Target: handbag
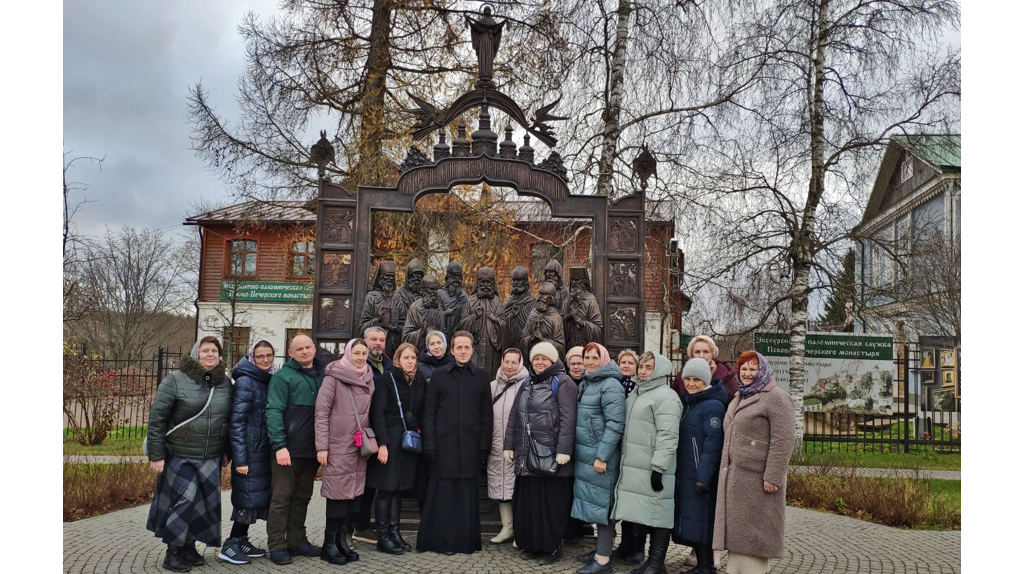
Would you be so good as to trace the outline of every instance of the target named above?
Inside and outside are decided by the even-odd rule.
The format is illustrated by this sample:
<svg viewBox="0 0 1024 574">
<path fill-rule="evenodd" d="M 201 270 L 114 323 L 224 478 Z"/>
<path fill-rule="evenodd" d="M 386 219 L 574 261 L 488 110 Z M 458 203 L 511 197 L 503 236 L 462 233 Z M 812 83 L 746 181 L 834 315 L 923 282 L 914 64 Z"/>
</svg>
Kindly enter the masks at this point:
<svg viewBox="0 0 1024 574">
<path fill-rule="evenodd" d="M 526 438 L 529 446 L 526 458 L 526 467 L 529 472 L 541 476 L 554 476 L 558 469 L 555 448 L 547 446 L 536 441 L 532 437 L 531 426 L 529 420 L 529 404 L 532 397 L 533 386 L 531 383 L 526 405 Z"/>
<path fill-rule="evenodd" d="M 392 379 L 395 391 L 403 427 L 404 431 L 402 436 L 401 445 L 402 449 L 408 452 L 418 454 L 422 453 L 422 439 L 419 430 L 410 430 L 407 428 L 401 401 L 399 396 L 398 389 L 393 373 L 389 373 Z"/>
<path fill-rule="evenodd" d="M 207 401 L 202 409 L 195 415 L 175 426 L 165 434 L 165 438 L 172 433 L 198 418 L 209 406 L 212 401 L 212 397 L 216 387 L 211 387 L 210 393 Z M 148 428 L 142 442 L 142 449 L 143 455 L 148 456 Z M 170 455 L 170 449 L 165 446 L 165 449 L 168 455 Z"/>
<path fill-rule="evenodd" d="M 357 424 L 357 430 L 354 436 L 356 446 L 359 447 L 360 455 L 366 458 L 370 457 L 378 452 L 378 446 L 373 428 L 363 428 L 354 399 L 354 395 L 348 385 L 341 384 L 349 394 L 352 404 L 354 414 Z"/>
</svg>

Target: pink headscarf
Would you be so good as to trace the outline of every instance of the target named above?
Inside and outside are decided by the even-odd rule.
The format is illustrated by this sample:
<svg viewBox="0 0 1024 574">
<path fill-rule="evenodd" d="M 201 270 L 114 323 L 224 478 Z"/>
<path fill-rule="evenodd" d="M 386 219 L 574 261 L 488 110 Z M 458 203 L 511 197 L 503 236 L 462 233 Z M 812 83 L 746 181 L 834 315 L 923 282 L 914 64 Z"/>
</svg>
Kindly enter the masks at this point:
<svg viewBox="0 0 1024 574">
<path fill-rule="evenodd" d="M 608 351 L 604 346 L 600 344 L 595 342 L 591 342 L 584 346 L 584 355 L 586 354 L 587 350 L 595 348 L 599 351 L 600 361 L 599 367 L 603 367 L 611 361 L 610 355 Z"/>
<path fill-rule="evenodd" d="M 343 357 L 336 362 L 336 367 L 331 371 L 340 371 L 336 374 L 332 372 L 331 374 L 344 381 L 352 383 L 359 382 L 365 385 L 372 381 L 373 377 L 372 371 L 368 362 L 360 369 L 353 364 L 350 358 L 350 353 L 354 343 L 359 339 L 352 339 L 347 344 L 345 348 Z M 365 346 L 365 342 L 361 343 Z"/>
</svg>

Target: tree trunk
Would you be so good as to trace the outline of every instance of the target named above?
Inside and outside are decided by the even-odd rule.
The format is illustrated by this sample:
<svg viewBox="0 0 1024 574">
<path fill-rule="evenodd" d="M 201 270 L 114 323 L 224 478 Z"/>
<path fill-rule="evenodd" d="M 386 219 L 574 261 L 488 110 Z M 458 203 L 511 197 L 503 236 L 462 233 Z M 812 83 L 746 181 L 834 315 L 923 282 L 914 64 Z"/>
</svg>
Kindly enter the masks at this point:
<svg viewBox="0 0 1024 574">
<path fill-rule="evenodd" d="M 390 48 L 391 19 L 394 6 L 393 0 L 374 0 L 365 78 L 361 102 L 361 118 L 358 147 L 360 154 L 356 179 L 358 185 L 387 185 L 390 172 L 389 163 L 383 152 L 382 142 L 387 139 L 387 121 L 385 107 L 387 73 L 391 65 Z"/>
<path fill-rule="evenodd" d="M 597 195 L 610 196 L 613 190 L 614 161 L 617 156 L 617 141 L 621 131 L 620 124 L 621 103 L 624 89 L 624 73 L 626 49 L 628 40 L 628 23 L 632 10 L 630 0 L 620 0 L 618 7 L 614 50 L 611 65 L 608 73 L 605 108 L 602 118 L 604 123 L 601 151 L 598 168 Z"/>
</svg>

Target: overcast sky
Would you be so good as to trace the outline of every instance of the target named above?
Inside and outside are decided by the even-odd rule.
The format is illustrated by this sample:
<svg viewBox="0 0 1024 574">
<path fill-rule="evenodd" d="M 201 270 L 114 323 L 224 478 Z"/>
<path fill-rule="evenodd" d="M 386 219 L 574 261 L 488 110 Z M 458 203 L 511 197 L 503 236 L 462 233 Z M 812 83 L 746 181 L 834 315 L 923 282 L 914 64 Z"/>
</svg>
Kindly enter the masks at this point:
<svg viewBox="0 0 1024 574">
<path fill-rule="evenodd" d="M 235 97 L 237 79 L 243 68 L 243 46 L 236 28 L 246 10 L 267 16 L 276 10 L 277 0 L 240 0 L 149 2 L 129 0 L 64 1 L 63 68 L 63 147 L 74 156 L 106 157 L 100 169 L 88 162 L 78 162 L 69 173 L 69 179 L 90 185 L 84 196 L 92 200 L 74 217 L 80 232 L 91 235 L 101 234 L 105 225 L 179 229 L 192 199 L 203 197 L 216 200 L 226 198 L 225 187 L 192 153 L 186 101 L 189 87 L 202 80 L 218 110 L 232 120 L 236 114 Z"/>
</svg>

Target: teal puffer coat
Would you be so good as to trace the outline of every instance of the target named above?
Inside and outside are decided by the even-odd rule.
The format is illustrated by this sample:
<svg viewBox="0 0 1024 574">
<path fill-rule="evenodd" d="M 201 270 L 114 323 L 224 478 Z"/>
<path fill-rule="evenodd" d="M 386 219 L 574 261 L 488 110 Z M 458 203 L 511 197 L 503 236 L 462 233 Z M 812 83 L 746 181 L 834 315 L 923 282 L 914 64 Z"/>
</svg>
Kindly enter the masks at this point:
<svg viewBox="0 0 1024 574">
<path fill-rule="evenodd" d="M 181 358 L 178 370 L 172 372 L 160 383 L 154 397 L 150 412 L 147 431 L 148 457 L 150 461 L 161 461 L 169 456 L 202 459 L 217 457 L 229 452 L 228 429 L 233 390 L 230 378 L 226 375 L 223 363 L 206 372 L 196 361 L 187 355 Z M 200 416 L 167 436 L 167 431 L 201 412 Z M 209 399 L 211 405 L 203 409 Z M 211 388 L 214 394 L 210 399 Z"/>
<path fill-rule="evenodd" d="M 612 504 L 612 496 L 618 476 L 621 438 L 624 429 L 626 397 L 620 381 L 622 377 L 620 369 L 614 362 L 610 362 L 591 374 L 586 375 L 580 387 L 580 396 L 577 412 L 575 431 L 575 477 L 572 516 L 587 523 L 607 524 Z M 602 475 L 596 472 L 593 465 L 597 458 L 607 463 L 607 469 Z"/>
<path fill-rule="evenodd" d="M 659 528 L 672 528 L 674 521 L 674 499 L 676 459 L 682 405 L 678 395 L 668 384 L 672 374 L 672 365 L 667 357 L 655 354 L 655 371 L 651 377 L 640 382 L 627 399 L 625 431 L 623 437 L 620 475 L 616 486 L 613 518 Z M 663 489 L 656 493 L 651 484 L 652 471 L 661 472 Z"/>
</svg>

